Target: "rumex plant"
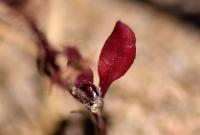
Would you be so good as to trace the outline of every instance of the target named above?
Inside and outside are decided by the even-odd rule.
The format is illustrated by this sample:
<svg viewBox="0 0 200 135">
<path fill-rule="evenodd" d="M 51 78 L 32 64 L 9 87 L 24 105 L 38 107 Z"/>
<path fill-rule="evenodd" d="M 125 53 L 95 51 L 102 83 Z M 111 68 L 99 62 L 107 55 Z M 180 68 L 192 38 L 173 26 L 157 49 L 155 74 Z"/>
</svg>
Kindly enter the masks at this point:
<svg viewBox="0 0 200 135">
<path fill-rule="evenodd" d="M 51 82 L 53 84 L 60 86 L 64 90 L 68 91 L 75 99 L 85 106 L 90 113 L 96 127 L 96 134 L 101 135 L 106 135 L 106 127 L 104 121 L 102 117 L 103 103 L 104 98 L 111 84 L 116 80 L 125 74 L 130 67 L 133 63 L 136 55 L 136 39 L 134 33 L 129 26 L 120 21 L 116 23 L 113 31 L 106 41 L 103 47 L 99 56 L 98 67 L 99 82 L 98 85 L 94 84 L 93 77 L 94 79 L 93 72 L 86 60 L 75 46 L 65 46 L 62 50 L 58 50 L 53 47 L 46 37 L 46 36 L 38 27 L 34 19 L 27 14 L 15 8 L 15 12 L 17 11 L 24 19 L 27 23 L 30 29 L 33 33 L 37 42 L 37 46 L 39 51 L 38 54 L 37 63 L 39 71 L 47 77 Z M 57 58 L 60 56 L 64 57 L 67 61 L 66 66 L 64 69 L 70 71 L 71 74 L 64 76 L 64 72 L 61 66 L 57 62 Z M 5 3 L 13 8 L 13 4 L 10 4 L 10 0 L 9 3 Z"/>
<path fill-rule="evenodd" d="M 44 56 L 40 58 L 40 65 L 42 70 L 52 81 L 66 90 L 68 90 L 71 95 L 77 100 L 85 106 L 91 113 L 93 119 L 96 124 L 97 129 L 97 133 L 101 135 L 106 135 L 106 128 L 103 121 L 102 116 L 103 103 L 103 99 L 108 89 L 113 82 L 125 74 L 130 67 L 133 63 L 135 58 L 136 52 L 136 48 L 135 44 L 136 40 L 133 31 L 125 24 L 120 21 L 118 21 L 115 26 L 113 31 L 106 41 L 101 51 L 99 58 L 98 66 L 99 84 L 98 86 L 94 84 L 93 79 L 93 72 L 90 67 L 84 66 L 82 62 L 84 61 L 79 51 L 74 47 L 68 46 L 64 48 L 63 52 L 59 52 L 54 49 L 53 50 L 49 49 L 45 49 L 45 43 L 43 46 L 44 52 Z M 60 70 L 59 66 L 56 63 L 56 57 L 60 54 L 65 56 L 68 60 L 67 66 L 72 68 L 78 71 L 78 73 L 73 83 L 69 82 L 61 77 Z M 39 40 L 43 41 L 44 39 L 37 31 L 35 35 L 39 35 Z M 47 48 L 50 48 L 49 43 Z M 32 28 L 36 27 L 32 25 Z"/>
</svg>

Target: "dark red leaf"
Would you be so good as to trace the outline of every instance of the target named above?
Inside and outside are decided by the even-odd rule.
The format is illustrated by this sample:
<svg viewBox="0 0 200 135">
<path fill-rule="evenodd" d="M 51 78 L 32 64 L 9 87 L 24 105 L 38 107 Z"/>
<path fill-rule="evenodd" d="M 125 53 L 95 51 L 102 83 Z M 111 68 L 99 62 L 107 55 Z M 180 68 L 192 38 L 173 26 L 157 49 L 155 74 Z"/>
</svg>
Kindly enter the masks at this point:
<svg viewBox="0 0 200 135">
<path fill-rule="evenodd" d="M 76 79 L 75 86 L 85 93 L 87 97 L 91 98 L 89 99 L 94 99 L 99 96 L 99 93 L 96 87 L 93 83 L 93 73 L 91 69 L 89 68 L 83 71 L 78 75 Z"/>
<path fill-rule="evenodd" d="M 124 75 L 133 63 L 136 55 L 136 45 L 135 47 L 136 40 L 134 32 L 132 31 L 130 27 L 123 23 L 119 21 L 118 21 L 115 26 L 113 31 L 106 41 L 104 46 L 99 57 L 98 70 L 100 81 L 99 85 L 101 89 L 102 95 L 103 96 L 104 96 L 107 90 L 113 81 L 114 81 Z"/>
<path fill-rule="evenodd" d="M 76 47 L 72 46 L 68 46 L 64 48 L 64 52 L 67 57 L 68 61 L 67 65 L 68 64 L 70 66 L 77 67 L 75 68 L 79 67 L 80 62 L 82 59 L 82 57 L 79 51 Z"/>
<path fill-rule="evenodd" d="M 61 53 L 55 49 L 51 47 L 51 45 L 48 40 L 46 36 L 38 27 L 34 19 L 28 16 L 24 16 L 30 28 L 35 36 L 35 40 L 36 39 L 39 50 L 39 55 L 37 61 L 38 67 L 40 72 L 45 74 L 46 75 L 51 79 L 52 83 L 57 83 L 61 84 L 60 75 L 61 70 L 59 66 L 56 62 L 56 57 Z"/>
<path fill-rule="evenodd" d="M 54 50 L 51 48 L 51 46 L 45 34 L 45 33 L 42 32 L 38 27 L 35 21 L 32 17 L 26 16 L 23 17 L 27 20 L 26 21 L 33 33 L 37 42 L 38 47 L 39 47 L 46 52 L 50 50 Z"/>
<path fill-rule="evenodd" d="M 91 99 L 95 99 L 95 98 L 99 97 L 99 93 L 96 87 L 93 83 L 89 82 L 85 82 L 79 89 L 85 93 L 87 97 Z"/>
<path fill-rule="evenodd" d="M 79 88 L 85 83 L 89 83 L 87 82 L 93 83 L 93 73 L 91 69 L 89 68 L 83 71 L 77 76 L 75 84 L 76 87 Z"/>
<path fill-rule="evenodd" d="M 51 78 L 56 74 L 58 74 L 60 71 L 60 67 L 57 65 L 56 60 L 56 56 L 58 55 L 57 51 L 53 50 L 49 50 L 47 51 L 40 51 L 39 58 L 38 56 L 37 62 L 39 70 L 40 71 L 46 75 Z"/>
</svg>

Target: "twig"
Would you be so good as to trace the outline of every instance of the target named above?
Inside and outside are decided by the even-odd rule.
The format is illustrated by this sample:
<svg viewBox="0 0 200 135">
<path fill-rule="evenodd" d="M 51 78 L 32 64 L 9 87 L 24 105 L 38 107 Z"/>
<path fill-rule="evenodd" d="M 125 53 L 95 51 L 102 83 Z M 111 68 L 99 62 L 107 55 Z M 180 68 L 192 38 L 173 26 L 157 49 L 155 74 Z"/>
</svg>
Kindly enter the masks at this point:
<svg viewBox="0 0 200 135">
<path fill-rule="evenodd" d="M 95 128 L 96 134 L 97 135 L 107 135 L 106 123 L 103 117 L 102 113 L 103 107 L 103 102 L 100 107 L 99 105 L 98 111 L 96 112 L 94 112 L 90 111 L 91 117 L 95 125 L 95 126 L 96 130 Z"/>
</svg>

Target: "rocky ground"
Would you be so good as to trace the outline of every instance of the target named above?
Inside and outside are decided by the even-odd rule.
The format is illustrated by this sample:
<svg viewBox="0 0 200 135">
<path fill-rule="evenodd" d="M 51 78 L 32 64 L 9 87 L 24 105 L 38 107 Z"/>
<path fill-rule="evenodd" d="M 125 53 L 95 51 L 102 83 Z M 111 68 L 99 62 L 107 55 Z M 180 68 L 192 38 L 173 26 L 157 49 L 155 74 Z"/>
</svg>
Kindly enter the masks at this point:
<svg viewBox="0 0 200 135">
<path fill-rule="evenodd" d="M 109 135 L 196 135 L 200 135 L 200 94 L 199 90 L 200 78 L 200 45 L 200 30 L 196 27 L 189 23 L 183 22 L 174 16 L 152 6 L 147 4 L 136 1 L 129 1 L 105 0 L 97 1 L 87 0 L 83 1 L 79 0 L 51 0 L 46 3 L 44 10 L 40 10 L 41 14 L 37 12 L 41 28 L 45 30 L 51 42 L 58 48 L 67 44 L 72 44 L 78 46 L 85 57 L 91 60 L 91 65 L 95 72 L 95 82 L 98 83 L 97 66 L 98 56 L 105 40 L 111 32 L 115 23 L 119 19 L 128 24 L 135 31 L 137 39 L 137 57 L 135 63 L 129 72 L 122 78 L 113 84 L 108 93 L 105 99 L 105 111 L 108 121 L 108 129 Z M 0 135 L 47 135 L 55 133 L 58 122 L 64 120 L 71 121 L 72 124 L 79 120 L 80 115 L 69 112 L 83 108 L 67 93 L 56 87 L 49 93 L 50 86 L 45 78 L 40 76 L 36 68 L 35 59 L 37 55 L 35 45 L 29 31 L 25 25 L 20 19 L 13 16 L 5 6 L 0 5 Z M 66 131 L 66 134 L 80 135 L 81 130 L 74 131 L 72 127 Z"/>
</svg>

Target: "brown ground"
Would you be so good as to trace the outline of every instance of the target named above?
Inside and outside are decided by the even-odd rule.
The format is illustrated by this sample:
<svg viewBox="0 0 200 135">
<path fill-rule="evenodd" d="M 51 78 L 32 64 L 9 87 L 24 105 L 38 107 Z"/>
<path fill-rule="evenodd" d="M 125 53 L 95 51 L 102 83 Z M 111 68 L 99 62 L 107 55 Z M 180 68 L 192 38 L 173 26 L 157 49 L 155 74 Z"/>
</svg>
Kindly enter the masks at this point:
<svg viewBox="0 0 200 135">
<path fill-rule="evenodd" d="M 95 79 L 97 84 L 98 78 L 96 70 L 98 57 L 100 50 L 103 45 L 105 40 L 111 32 L 116 21 L 120 19 L 132 27 L 136 34 L 137 40 L 137 57 L 134 65 L 128 73 L 122 78 L 113 84 L 106 96 L 105 103 L 105 111 L 108 116 L 109 122 L 109 135 L 200 135 L 200 94 L 199 90 L 200 82 L 200 31 L 191 25 L 182 22 L 172 16 L 144 4 L 136 2 L 129 2 L 113 0 L 103 0 L 99 1 L 89 0 L 51 0 L 49 3 L 49 8 L 45 8 L 45 13 L 40 16 L 41 27 L 46 30 L 49 38 L 58 47 L 70 43 L 78 46 L 81 50 L 85 57 L 91 59 L 92 67 L 95 72 Z M 0 4 L 0 135 L 48 135 L 54 130 L 55 124 L 58 120 L 64 117 L 70 117 L 70 111 L 79 109 L 82 107 L 77 103 L 65 92 L 58 90 L 48 91 L 49 86 L 45 79 L 39 76 L 35 65 L 36 49 L 27 29 L 23 24 L 9 15 L 6 7 Z"/>
</svg>

